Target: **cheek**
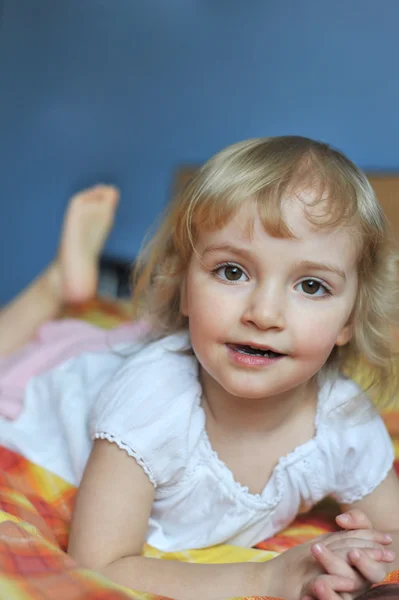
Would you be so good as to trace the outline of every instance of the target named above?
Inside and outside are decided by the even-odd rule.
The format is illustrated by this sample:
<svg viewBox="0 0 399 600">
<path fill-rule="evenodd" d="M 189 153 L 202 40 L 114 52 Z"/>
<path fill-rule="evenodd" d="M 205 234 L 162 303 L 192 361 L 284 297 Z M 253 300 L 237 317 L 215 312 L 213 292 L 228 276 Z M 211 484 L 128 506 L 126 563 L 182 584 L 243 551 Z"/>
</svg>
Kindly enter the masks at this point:
<svg viewBox="0 0 399 600">
<path fill-rule="evenodd" d="M 305 325 L 304 320 L 296 329 L 296 340 L 297 344 L 302 350 L 304 355 L 312 356 L 328 356 L 332 350 L 336 343 L 338 333 L 340 330 L 335 322 L 334 324 L 330 323 L 328 319 L 319 319 L 316 321 L 312 321 Z"/>
<path fill-rule="evenodd" d="M 224 329 L 224 324 L 228 324 L 229 320 L 225 305 L 219 301 L 213 296 L 208 296 L 207 294 L 201 293 L 188 299 L 189 311 L 189 319 L 190 329 L 203 336 L 207 335 L 210 333 L 214 335 Z"/>
<path fill-rule="evenodd" d="M 226 301 L 225 295 L 221 289 L 216 285 L 214 281 L 210 280 L 207 274 L 195 272 L 196 273 L 189 273 L 187 279 L 185 287 L 184 294 L 186 300 L 184 303 L 186 310 L 185 314 L 189 317 L 192 322 L 202 322 L 206 319 L 219 319 L 223 317 L 228 310 L 230 303 Z"/>
<path fill-rule="evenodd" d="M 231 331 L 232 323 L 236 321 L 232 316 L 232 312 L 234 303 L 226 303 L 225 299 L 219 295 L 215 294 L 213 286 L 198 286 L 188 287 L 187 292 L 187 300 L 190 336 L 192 344 L 201 362 L 202 354 L 207 354 L 209 350 L 209 342 L 225 338 L 231 335 Z"/>
</svg>

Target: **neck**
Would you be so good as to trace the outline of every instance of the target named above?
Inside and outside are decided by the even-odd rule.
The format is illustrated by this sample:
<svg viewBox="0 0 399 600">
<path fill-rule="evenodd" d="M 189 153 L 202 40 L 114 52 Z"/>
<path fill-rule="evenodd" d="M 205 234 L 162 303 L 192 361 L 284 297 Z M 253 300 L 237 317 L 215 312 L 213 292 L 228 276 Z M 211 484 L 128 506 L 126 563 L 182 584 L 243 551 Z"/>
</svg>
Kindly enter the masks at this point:
<svg viewBox="0 0 399 600">
<path fill-rule="evenodd" d="M 294 389 L 269 397 L 252 399 L 237 397 L 230 394 L 205 373 L 202 369 L 200 376 L 204 394 L 204 409 L 208 416 L 223 429 L 237 434 L 242 431 L 256 433 L 263 433 L 275 431 L 290 423 L 301 411 L 315 410 L 317 405 L 317 383 L 314 379 Z"/>
</svg>

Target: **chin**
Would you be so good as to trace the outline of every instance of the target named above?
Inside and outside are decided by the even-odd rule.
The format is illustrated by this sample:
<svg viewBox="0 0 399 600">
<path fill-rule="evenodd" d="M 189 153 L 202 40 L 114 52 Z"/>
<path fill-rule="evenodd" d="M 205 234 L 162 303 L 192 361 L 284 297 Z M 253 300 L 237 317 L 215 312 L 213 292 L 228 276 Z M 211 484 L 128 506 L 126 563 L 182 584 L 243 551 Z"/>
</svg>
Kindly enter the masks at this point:
<svg viewBox="0 0 399 600">
<path fill-rule="evenodd" d="M 246 398 L 249 400 L 262 400 L 275 397 L 300 387 L 308 381 L 301 378 L 300 380 L 297 379 L 289 381 L 285 380 L 285 385 L 279 385 L 279 381 L 276 381 L 274 386 L 272 382 L 265 382 L 262 386 L 262 382 L 247 382 L 246 384 L 242 381 L 234 382 L 230 381 L 226 382 L 219 381 L 219 385 L 228 393 L 232 396 L 239 398 Z"/>
<path fill-rule="evenodd" d="M 249 400 L 262 400 L 266 398 L 264 397 L 272 396 L 281 392 L 281 390 L 270 390 L 256 386 L 226 384 L 220 383 L 221 387 L 229 394 L 234 397 L 241 398 L 245 398 Z"/>
</svg>

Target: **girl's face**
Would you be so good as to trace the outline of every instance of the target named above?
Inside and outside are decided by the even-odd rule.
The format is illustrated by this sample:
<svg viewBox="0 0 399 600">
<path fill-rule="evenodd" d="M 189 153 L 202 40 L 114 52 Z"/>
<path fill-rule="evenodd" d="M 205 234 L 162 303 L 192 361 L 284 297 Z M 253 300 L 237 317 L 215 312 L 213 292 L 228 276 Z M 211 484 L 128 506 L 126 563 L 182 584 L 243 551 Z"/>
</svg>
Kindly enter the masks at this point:
<svg viewBox="0 0 399 600">
<path fill-rule="evenodd" d="M 243 206 L 232 220 L 221 230 L 201 233 L 191 260 L 185 282 L 181 291 L 181 312 L 188 317 L 192 346 L 200 365 L 205 387 L 215 389 L 221 388 L 235 397 L 256 399 L 268 398 L 304 387 L 324 365 L 335 345 L 344 345 L 350 340 L 352 333 L 351 317 L 357 293 L 357 266 L 358 250 L 353 233 L 348 228 L 334 229 L 316 229 L 305 216 L 302 203 L 295 200 L 288 200 L 284 206 L 285 218 L 295 238 L 274 238 L 266 232 L 254 206 L 249 203 Z M 252 221 L 254 225 L 250 234 L 248 226 Z"/>
</svg>

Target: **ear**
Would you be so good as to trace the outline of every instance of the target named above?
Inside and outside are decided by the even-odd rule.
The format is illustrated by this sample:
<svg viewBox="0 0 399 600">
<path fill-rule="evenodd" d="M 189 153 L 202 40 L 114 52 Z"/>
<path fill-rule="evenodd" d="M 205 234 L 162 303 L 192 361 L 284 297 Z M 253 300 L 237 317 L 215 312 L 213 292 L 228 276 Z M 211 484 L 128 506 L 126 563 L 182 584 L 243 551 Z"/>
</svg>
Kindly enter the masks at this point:
<svg viewBox="0 0 399 600">
<path fill-rule="evenodd" d="M 336 344 L 338 346 L 343 346 L 345 345 L 352 339 L 353 335 L 353 331 L 354 329 L 352 319 L 342 328 L 337 337 Z"/>
<path fill-rule="evenodd" d="M 186 277 L 185 277 L 180 287 L 180 306 L 179 304 L 180 311 L 182 315 L 188 317 L 188 307 L 187 290 Z"/>
</svg>

